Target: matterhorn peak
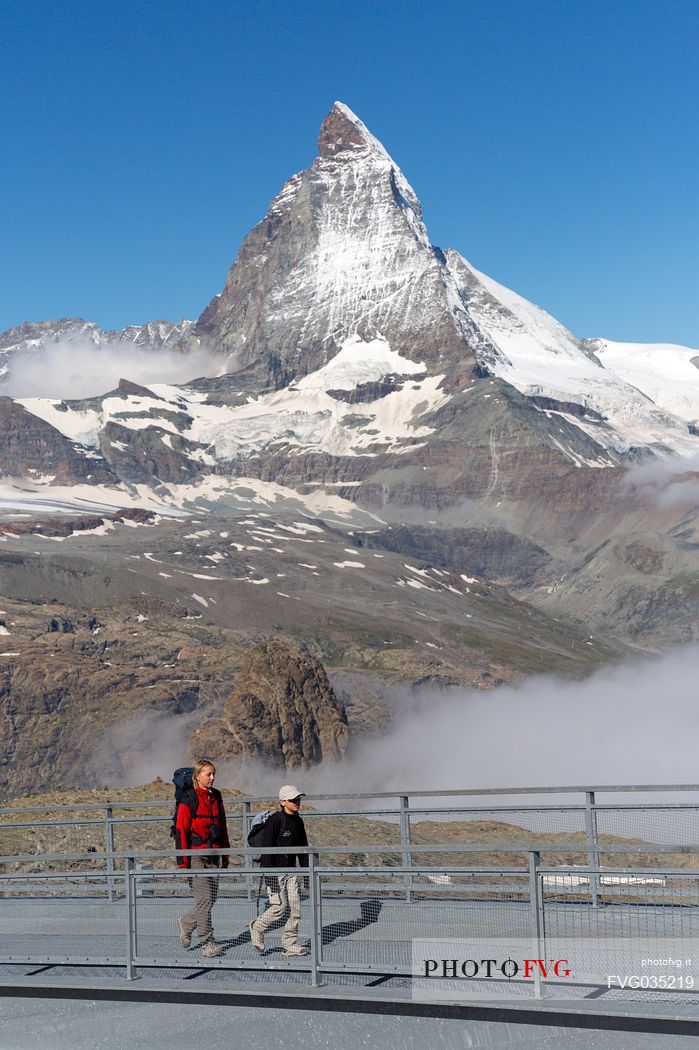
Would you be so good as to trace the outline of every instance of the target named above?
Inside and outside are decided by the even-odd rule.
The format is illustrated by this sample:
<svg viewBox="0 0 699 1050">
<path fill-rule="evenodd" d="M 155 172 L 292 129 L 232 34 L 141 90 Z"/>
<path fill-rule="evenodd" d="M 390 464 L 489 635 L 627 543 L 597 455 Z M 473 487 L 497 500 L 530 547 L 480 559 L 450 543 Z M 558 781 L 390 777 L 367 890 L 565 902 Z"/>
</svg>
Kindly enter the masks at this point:
<svg viewBox="0 0 699 1050">
<path fill-rule="evenodd" d="M 369 147 L 393 165 L 393 162 L 382 145 L 371 133 L 360 119 L 354 114 L 352 110 L 340 101 L 336 101 L 321 126 L 318 142 L 319 155 L 324 158 L 335 157 L 338 153 L 349 152 Z"/>
</svg>

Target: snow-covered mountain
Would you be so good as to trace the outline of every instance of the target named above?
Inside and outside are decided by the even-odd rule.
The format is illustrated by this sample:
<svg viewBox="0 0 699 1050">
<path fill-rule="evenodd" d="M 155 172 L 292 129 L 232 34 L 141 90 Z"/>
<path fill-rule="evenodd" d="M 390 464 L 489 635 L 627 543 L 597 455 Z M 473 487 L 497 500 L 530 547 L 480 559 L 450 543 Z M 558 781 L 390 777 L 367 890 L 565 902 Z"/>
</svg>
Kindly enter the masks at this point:
<svg viewBox="0 0 699 1050">
<path fill-rule="evenodd" d="M 378 333 L 390 342 L 391 349 L 411 359 L 437 365 L 449 352 L 472 359 L 450 314 L 442 253 L 431 245 L 423 222 L 418 198 L 393 160 L 357 117 L 337 102 L 321 127 L 318 145 L 319 155 L 309 169 L 290 178 L 270 206 L 267 216 L 246 237 L 221 293 L 213 299 L 192 330 L 192 337 L 208 339 L 215 350 L 230 357 L 237 368 L 253 367 L 275 387 L 322 367 L 350 337 L 357 335 L 368 342 Z"/>
<path fill-rule="evenodd" d="M 539 485 L 589 508 L 608 499 L 608 481 L 574 479 L 571 470 L 612 468 L 656 454 L 690 455 L 698 450 L 699 376 L 696 351 L 677 347 L 626 348 L 601 340 L 579 341 L 550 315 L 478 271 L 456 252 L 431 245 L 416 194 L 386 150 L 347 107 L 337 102 L 321 127 L 317 160 L 285 184 L 264 218 L 246 237 L 223 288 L 194 324 L 161 322 L 108 334 L 81 320 L 27 325 L 0 336 L 0 352 L 9 357 L 61 341 L 69 353 L 71 341 L 122 342 L 184 351 L 206 346 L 229 373 L 179 386 L 125 383 L 99 397 L 79 400 L 20 398 L 16 404 L 72 444 L 80 466 L 75 481 L 85 482 L 84 457 L 95 461 L 87 480 L 102 483 L 106 472 L 120 485 L 193 486 L 208 476 L 264 479 L 298 492 L 313 487 L 375 510 L 385 506 L 446 507 L 467 498 L 519 504 Z M 50 481 L 44 458 L 37 457 L 32 479 Z"/>
<path fill-rule="evenodd" d="M 641 447 L 689 455 L 697 449 L 686 425 L 699 413 L 699 371 L 691 375 L 690 358 L 698 352 L 675 346 L 677 364 L 683 360 L 684 399 L 662 394 L 675 386 L 674 368 L 668 368 L 666 385 L 662 377 L 671 360 L 662 346 L 634 347 L 626 343 L 626 354 L 612 352 L 611 347 L 623 345 L 599 340 L 581 342 L 549 314 L 478 271 L 456 253 L 450 252 L 448 258 L 470 317 L 497 347 L 498 353 L 489 360 L 493 372 L 527 396 L 549 398 L 583 407 L 588 413 L 576 413 L 577 425 L 605 446 L 622 453 Z M 597 426 L 601 415 L 610 429 Z M 635 369 L 630 366 L 632 357 L 639 361 Z"/>
<path fill-rule="evenodd" d="M 699 350 L 693 349 L 675 344 L 646 344 L 613 342 L 605 339 L 595 339 L 587 343 L 604 367 L 638 389 L 659 408 L 694 425 L 699 425 Z"/>
<path fill-rule="evenodd" d="M 174 580 L 207 616 L 239 617 L 250 596 L 283 579 L 269 604 L 261 604 L 256 630 L 277 629 L 280 601 L 296 606 L 307 575 L 323 580 L 321 562 L 288 551 L 282 533 L 306 521 L 332 533 L 333 552 L 322 598 L 290 616 L 289 624 L 307 623 L 316 615 L 361 620 L 376 598 L 376 565 L 392 563 L 386 609 L 402 608 L 407 594 L 418 598 L 401 619 L 401 636 L 417 639 L 424 620 L 432 633 L 424 643 L 436 660 L 445 638 L 498 678 L 502 662 L 539 671 L 547 645 L 531 611 L 504 593 L 502 616 L 496 623 L 485 585 L 479 584 L 468 609 L 425 611 L 439 579 L 459 604 L 473 577 L 485 575 L 564 623 L 650 647 L 698 637 L 699 484 L 692 468 L 699 445 L 699 352 L 683 347 L 629 345 L 578 339 L 546 312 L 482 274 L 456 251 L 431 245 L 416 194 L 387 152 L 348 108 L 337 102 L 321 127 L 318 158 L 284 185 L 264 218 L 247 236 L 221 290 L 195 322 L 158 322 L 114 334 L 78 320 L 24 325 L 0 337 L 0 365 L 12 371 L 23 355 L 78 358 L 77 348 L 91 344 L 124 362 L 124 372 L 91 397 L 0 397 L 0 513 L 22 517 L 21 536 L 0 528 L 0 571 L 8 594 L 36 599 L 69 593 L 90 607 L 115 591 L 113 577 L 104 573 L 107 556 L 119 562 L 119 593 L 182 601 Z M 168 564 L 156 565 L 157 538 L 135 550 L 133 519 L 122 514 L 95 528 L 93 516 L 129 506 L 153 511 L 153 522 L 193 515 L 228 517 L 223 529 L 196 528 L 175 540 Z M 201 378 L 180 384 L 132 373 L 139 348 L 208 362 Z M 84 560 L 42 553 L 57 546 L 56 529 L 35 539 L 32 520 L 77 511 L 86 516 L 61 551 L 94 549 L 87 578 Z M 336 573 L 365 572 L 366 589 L 353 597 Z M 237 564 L 218 541 L 262 521 L 262 533 L 230 540 Z M 432 665 L 420 663 L 415 676 L 432 675 Z M 355 552 L 374 547 L 371 562 Z"/>
</svg>

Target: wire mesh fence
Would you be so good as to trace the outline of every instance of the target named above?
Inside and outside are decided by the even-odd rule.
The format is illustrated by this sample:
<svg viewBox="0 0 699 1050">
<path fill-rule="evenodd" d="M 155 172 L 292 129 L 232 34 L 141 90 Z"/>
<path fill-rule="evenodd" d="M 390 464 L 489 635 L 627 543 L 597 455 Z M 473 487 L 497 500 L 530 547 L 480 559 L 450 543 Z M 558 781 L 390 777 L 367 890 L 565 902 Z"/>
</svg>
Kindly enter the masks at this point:
<svg viewBox="0 0 699 1050">
<path fill-rule="evenodd" d="M 638 998 L 649 992 L 695 993 L 699 987 L 699 875 L 668 869 L 647 871 L 618 867 L 581 870 L 574 874 L 581 880 L 576 884 L 551 886 L 548 871 L 539 872 L 539 908 L 542 950 L 546 957 L 564 956 L 572 961 L 576 980 L 595 983 L 612 991 L 634 992 Z M 592 887 L 596 878 L 598 891 Z"/>
<path fill-rule="evenodd" d="M 699 806 L 689 803 L 672 805 L 600 805 L 595 807 L 597 832 L 601 841 L 619 842 L 632 840 L 637 842 L 641 840 L 650 843 L 674 843 L 691 844 L 699 842 Z"/>
<path fill-rule="evenodd" d="M 92 871 L 67 875 L 55 874 L 34 879 L 23 876 L 0 877 L 2 936 L 0 940 L 0 961 L 7 963 L 125 965 L 127 957 L 127 940 L 125 935 L 124 908 L 105 907 L 105 877 Z"/>
<path fill-rule="evenodd" d="M 368 865 L 328 864 L 334 848 L 309 852 L 309 868 L 287 871 L 300 879 L 299 913 L 290 938 L 301 951 L 288 955 L 290 908 L 270 922 L 257 946 L 252 942 L 250 925 L 271 903 L 263 884 L 285 872 L 242 867 L 244 851 L 237 853 L 238 865 L 194 871 L 154 867 L 146 853 L 138 858 L 114 857 L 123 867 L 110 873 L 95 871 L 84 854 L 82 871 L 0 875 L 0 963 L 123 967 L 128 978 L 141 969 L 160 971 L 204 968 L 301 971 L 316 984 L 323 973 L 399 974 L 416 978 L 415 946 L 457 953 L 459 944 L 471 969 L 453 995 L 517 988 L 517 994 L 538 994 L 552 979 L 551 966 L 565 963 L 565 982 L 610 988 L 609 979 L 638 979 L 637 995 L 650 994 L 649 980 L 662 978 L 668 991 L 691 992 L 699 965 L 699 874 L 669 867 L 646 870 L 630 867 L 577 866 L 566 869 L 541 863 L 538 851 L 528 851 L 526 866 L 475 866 L 488 852 L 487 848 L 465 846 L 456 866 L 448 861 L 455 848 L 416 847 L 411 866 L 374 863 L 382 854 L 381 846 L 365 847 Z M 211 930 L 200 927 L 196 911 L 201 886 L 208 885 Z M 483 960 L 492 962 L 494 984 L 472 983 Z M 202 950 L 212 935 L 221 951 L 210 957 Z M 520 971 L 516 982 L 502 967 L 507 960 Z M 118 883 L 119 892 L 109 896 L 109 881 Z M 439 865 L 423 863 L 435 853 Z"/>
<path fill-rule="evenodd" d="M 331 872 L 321 870 L 318 874 L 320 908 L 319 955 L 321 965 L 411 973 L 413 943 L 416 938 L 443 938 L 479 929 L 484 937 L 517 926 L 526 931 L 530 923 L 528 876 L 520 871 L 465 871 L 445 864 L 442 872 L 427 870 L 387 872 L 379 869 L 356 872 L 346 869 Z M 404 892 L 409 879 L 410 895 Z"/>
</svg>

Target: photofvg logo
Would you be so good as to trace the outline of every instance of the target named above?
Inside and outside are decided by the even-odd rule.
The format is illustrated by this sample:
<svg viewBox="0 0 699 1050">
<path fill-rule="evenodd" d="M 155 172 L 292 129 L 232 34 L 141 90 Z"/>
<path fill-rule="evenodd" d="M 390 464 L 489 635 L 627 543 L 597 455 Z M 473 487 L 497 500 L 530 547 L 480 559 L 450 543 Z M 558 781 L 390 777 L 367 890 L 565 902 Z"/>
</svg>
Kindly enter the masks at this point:
<svg viewBox="0 0 699 1050">
<path fill-rule="evenodd" d="M 574 975 L 574 960 L 567 955 L 537 952 L 535 943 L 526 939 L 497 939 L 487 942 L 479 938 L 461 938 L 457 939 L 417 939 L 413 941 L 412 968 L 412 989 L 414 998 L 431 1000 L 438 999 L 468 999 L 484 995 L 521 997 L 523 987 L 537 988 L 543 980 L 561 982 L 572 979 Z"/>
<path fill-rule="evenodd" d="M 486 938 L 416 939 L 412 945 L 412 992 L 414 998 L 425 1001 L 470 999 L 486 996 L 493 998 L 545 995 L 547 989 L 568 985 L 566 995 L 576 986 L 599 990 L 617 999 L 659 998 L 679 992 L 687 993 L 688 1003 L 699 988 L 699 937 L 659 937 L 641 930 L 638 936 L 628 936 L 621 931 L 625 917 L 621 916 L 616 933 L 582 937 L 549 936 L 544 939 Z"/>
<path fill-rule="evenodd" d="M 457 979 L 462 978 L 501 979 L 512 980 L 517 978 L 532 979 L 539 975 L 545 978 L 550 976 L 560 978 L 569 977 L 572 972 L 568 959 L 556 959 L 528 958 L 519 960 L 509 957 L 502 962 L 496 958 L 467 959 L 457 958 L 425 959 L 422 976 L 429 979 Z"/>
</svg>

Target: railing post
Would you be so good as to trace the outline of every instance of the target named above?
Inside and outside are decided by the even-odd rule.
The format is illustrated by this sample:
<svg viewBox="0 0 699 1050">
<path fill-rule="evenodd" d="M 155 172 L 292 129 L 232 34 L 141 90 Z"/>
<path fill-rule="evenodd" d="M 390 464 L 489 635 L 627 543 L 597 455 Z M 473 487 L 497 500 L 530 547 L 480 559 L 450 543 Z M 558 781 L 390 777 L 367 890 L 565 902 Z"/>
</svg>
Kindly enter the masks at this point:
<svg viewBox="0 0 699 1050">
<path fill-rule="evenodd" d="M 599 868 L 599 856 L 597 822 L 597 817 L 595 808 L 595 790 L 586 791 L 585 815 L 586 831 L 588 846 L 588 868 Z M 596 908 L 600 905 L 599 882 L 599 875 L 595 872 L 591 872 L 589 876 L 592 906 Z"/>
<path fill-rule="evenodd" d="M 114 871 L 114 837 L 113 814 L 112 805 L 106 805 L 104 813 L 104 843 L 106 855 L 106 862 L 108 898 L 109 902 L 113 901 L 115 896 Z"/>
<path fill-rule="evenodd" d="M 538 851 L 529 851 L 528 855 L 529 867 L 529 900 L 531 933 L 535 943 L 535 958 L 544 958 L 544 924 L 543 901 L 543 886 L 539 877 L 540 855 Z M 540 970 L 536 968 L 534 974 L 534 994 L 536 998 L 542 998 L 543 992 Z"/>
<path fill-rule="evenodd" d="M 322 933 L 321 896 L 319 880 L 316 870 L 318 855 L 311 852 L 308 856 L 309 900 L 312 926 L 310 948 L 311 982 L 312 987 L 318 987 L 321 983 L 319 978 L 318 967 L 322 960 Z"/>
<path fill-rule="evenodd" d="M 247 801 L 242 801 L 242 844 L 245 850 L 244 861 L 245 868 L 249 868 L 251 864 L 251 854 L 248 849 L 247 838 L 250 825 L 250 803 Z M 249 874 L 245 876 L 247 900 L 250 901 L 253 899 L 253 877 Z"/>
<path fill-rule="evenodd" d="M 133 875 L 134 863 L 132 858 L 124 858 L 125 899 L 127 920 L 126 980 L 133 980 L 138 979 L 135 969 L 134 961 L 137 951 L 136 905 L 135 882 Z"/>
<path fill-rule="evenodd" d="M 409 803 L 409 796 L 400 796 L 400 838 L 402 850 L 402 861 L 403 867 L 412 868 L 411 833 Z M 412 880 L 410 874 L 404 875 L 405 891 L 405 897 L 406 901 L 411 901 Z"/>
</svg>

